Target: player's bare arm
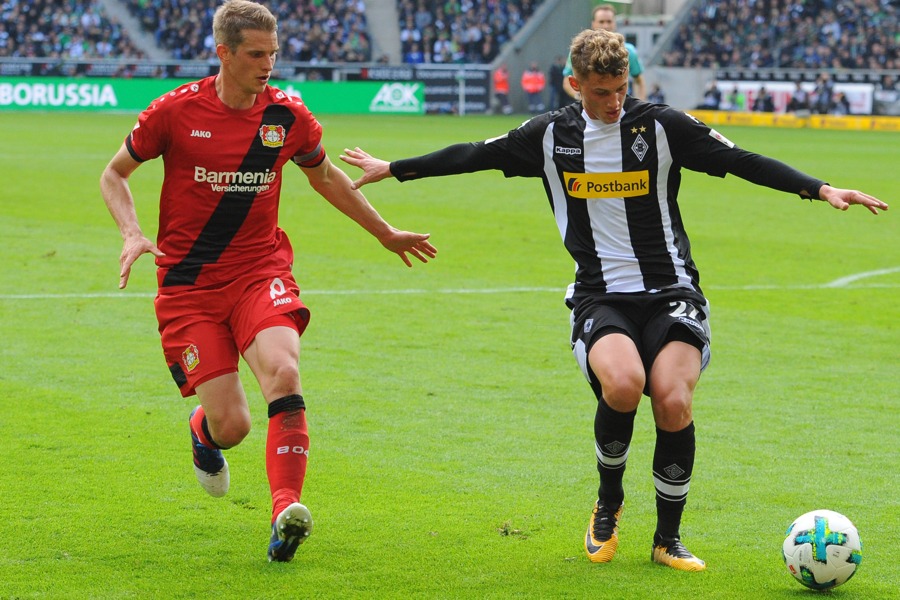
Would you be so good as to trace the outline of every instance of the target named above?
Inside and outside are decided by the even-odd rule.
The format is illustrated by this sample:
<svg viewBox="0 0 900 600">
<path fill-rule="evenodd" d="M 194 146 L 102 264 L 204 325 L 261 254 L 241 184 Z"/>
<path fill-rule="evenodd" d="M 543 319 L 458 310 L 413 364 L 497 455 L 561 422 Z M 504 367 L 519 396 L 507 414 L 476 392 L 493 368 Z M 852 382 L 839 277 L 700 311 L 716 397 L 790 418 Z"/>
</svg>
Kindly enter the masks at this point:
<svg viewBox="0 0 900 600">
<path fill-rule="evenodd" d="M 123 143 L 119 150 L 109 163 L 101 176 L 100 183 L 102 196 L 110 213 L 118 227 L 123 239 L 123 247 L 120 257 L 120 270 L 119 289 L 125 289 L 133 263 L 143 254 L 150 253 L 160 257 L 165 255 L 153 241 L 144 236 L 138 221 L 133 198 L 128 183 L 129 175 L 141 164 L 133 159 Z"/>
<path fill-rule="evenodd" d="M 396 229 L 384 220 L 358 189 L 354 187 L 349 177 L 326 157 L 322 163 L 312 168 L 300 167 L 306 174 L 312 187 L 341 212 L 356 222 L 377 239 L 387 249 L 397 254 L 409 268 L 413 265 L 407 253 L 424 263 L 436 255 L 437 250 L 428 240 L 431 234 L 422 234 Z"/>
<path fill-rule="evenodd" d="M 344 149 L 344 154 L 340 155 L 341 160 L 351 165 L 359 168 L 363 170 L 363 175 L 351 184 L 352 189 L 356 190 L 368 183 L 375 183 L 391 176 L 390 163 L 386 161 L 373 157 L 358 147 L 351 149 Z"/>
<path fill-rule="evenodd" d="M 864 206 L 874 214 L 878 214 L 879 209 L 883 211 L 888 210 L 888 204 L 868 194 L 856 190 L 836 188 L 824 184 L 819 191 L 819 197 L 839 210 L 847 210 L 851 204 L 856 204 Z"/>
</svg>

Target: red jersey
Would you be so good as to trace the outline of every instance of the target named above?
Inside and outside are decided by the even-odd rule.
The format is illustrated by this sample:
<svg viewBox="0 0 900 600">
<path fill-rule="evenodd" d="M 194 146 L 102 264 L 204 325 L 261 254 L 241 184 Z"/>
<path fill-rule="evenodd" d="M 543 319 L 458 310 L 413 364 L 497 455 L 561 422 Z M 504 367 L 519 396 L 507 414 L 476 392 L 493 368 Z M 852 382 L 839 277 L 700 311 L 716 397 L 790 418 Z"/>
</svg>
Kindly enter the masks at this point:
<svg viewBox="0 0 900 600">
<path fill-rule="evenodd" d="M 294 257 L 289 241 L 277 224 L 283 165 L 290 159 L 305 167 L 315 167 L 326 157 L 321 145 L 322 127 L 300 100 L 269 86 L 257 96 L 255 106 L 245 110 L 234 110 L 223 104 L 216 94 L 215 76 L 181 86 L 153 102 L 139 117 L 137 124 L 126 140 L 126 146 L 134 159 L 142 162 L 162 155 L 164 163 L 164 180 L 162 184 L 157 245 L 166 256 L 157 258 L 159 288 L 176 291 L 183 286 L 215 286 L 250 272 L 290 268 Z"/>
</svg>

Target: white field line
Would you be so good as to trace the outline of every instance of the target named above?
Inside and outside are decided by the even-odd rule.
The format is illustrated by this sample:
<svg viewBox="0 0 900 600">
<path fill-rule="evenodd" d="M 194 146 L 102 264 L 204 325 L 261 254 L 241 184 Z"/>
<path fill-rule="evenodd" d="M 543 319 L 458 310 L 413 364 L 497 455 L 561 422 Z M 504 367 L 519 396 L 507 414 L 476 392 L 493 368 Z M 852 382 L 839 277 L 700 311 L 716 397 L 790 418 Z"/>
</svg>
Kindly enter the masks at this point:
<svg viewBox="0 0 900 600">
<path fill-rule="evenodd" d="M 469 294 L 543 293 L 565 293 L 565 286 L 558 287 L 519 287 L 473 288 L 407 289 L 373 290 L 325 290 L 305 289 L 301 290 L 301 295 L 417 295 L 440 294 L 448 295 Z M 854 289 L 883 289 L 899 288 L 900 284 L 888 284 L 868 283 L 850 286 L 862 280 L 900 272 L 900 266 L 850 275 L 822 284 L 770 285 L 726 286 L 704 286 L 705 289 L 716 291 L 799 290 L 811 290 L 845 288 Z M 0 300 L 44 300 L 67 299 L 103 299 L 110 298 L 125 299 L 154 297 L 156 293 L 140 292 L 113 292 L 79 293 L 65 293 L 0 294 Z"/>
</svg>

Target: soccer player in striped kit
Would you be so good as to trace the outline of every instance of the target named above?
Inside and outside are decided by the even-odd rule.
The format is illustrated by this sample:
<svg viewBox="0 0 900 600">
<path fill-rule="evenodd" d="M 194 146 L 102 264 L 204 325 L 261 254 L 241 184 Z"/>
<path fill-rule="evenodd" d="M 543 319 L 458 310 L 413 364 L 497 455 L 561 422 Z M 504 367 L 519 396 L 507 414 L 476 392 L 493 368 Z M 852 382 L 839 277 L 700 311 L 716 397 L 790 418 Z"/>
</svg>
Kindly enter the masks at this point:
<svg viewBox="0 0 900 600">
<path fill-rule="evenodd" d="M 191 414 L 190 425 L 195 473 L 202 487 L 213 496 L 223 496 L 229 488 L 229 466 L 221 451 L 239 444 L 249 433 L 251 422 L 249 405 L 238 375 L 238 357 L 243 356 L 255 376 L 268 407 L 266 465 L 273 505 L 268 560 L 288 562 L 312 530 L 311 512 L 299 502 L 309 454 L 309 439 L 298 366 L 300 339 L 311 314 L 299 297 L 299 287 L 292 274 L 293 250 L 277 219 L 283 166 L 293 160 L 305 174 L 312 188 L 411 267 L 410 254 L 423 262 L 436 255 L 427 235 L 398 230 L 387 223 L 324 152 L 321 126 L 302 101 L 268 85 L 278 49 L 277 20 L 265 6 L 245 0 L 228 0 L 217 9 L 213 23 L 216 51 L 221 64 L 218 75 L 184 85 L 152 102 L 100 177 L 102 196 L 124 239 L 119 287 L 125 288 L 133 262 L 146 252 L 156 256 L 159 288 L 155 303 L 164 354 L 174 379 L 184 397 L 197 394 L 200 404 Z M 145 237 L 140 228 L 128 179 L 139 165 L 162 155 L 164 165 L 157 244 Z"/>
<path fill-rule="evenodd" d="M 401 181 L 495 169 L 506 175 L 541 178 L 564 245 L 576 263 L 576 281 L 568 287 L 566 301 L 571 310 L 573 352 L 598 401 L 594 425 L 600 485 L 583 544 L 592 562 L 609 562 L 616 552 L 624 499 L 623 474 L 630 447 L 636 410 L 643 394 L 649 396 L 657 433 L 652 468 L 656 494 L 657 523 L 651 549 L 651 561 L 684 571 L 703 571 L 707 566 L 681 543 L 680 524 L 691 480 L 696 448 L 691 396 L 709 359 L 709 307 L 701 288 L 677 202 L 683 167 L 722 178 L 729 173 L 758 184 L 813 200 L 819 199 L 842 211 L 856 203 L 876 214 L 888 205 L 860 191 L 836 188 L 773 159 L 744 150 L 697 120 L 667 106 L 628 98 L 628 53 L 622 35 L 602 30 L 586 30 L 574 38 L 571 49 L 574 73 L 569 82 L 581 95 L 581 103 L 539 115 L 504 135 L 479 142 L 456 144 L 423 156 L 386 162 L 357 149 L 345 151 L 341 159 L 364 170 L 354 188 L 392 176 Z"/>
</svg>

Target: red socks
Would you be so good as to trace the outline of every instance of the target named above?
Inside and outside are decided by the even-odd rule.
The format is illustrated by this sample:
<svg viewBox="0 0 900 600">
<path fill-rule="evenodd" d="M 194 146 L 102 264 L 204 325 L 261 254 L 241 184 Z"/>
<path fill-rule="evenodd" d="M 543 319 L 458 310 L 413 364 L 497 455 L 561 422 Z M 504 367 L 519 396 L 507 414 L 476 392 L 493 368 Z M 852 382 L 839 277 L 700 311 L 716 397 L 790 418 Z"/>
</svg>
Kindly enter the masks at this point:
<svg viewBox="0 0 900 600">
<path fill-rule="evenodd" d="M 307 467 L 309 444 L 309 438 L 305 416 L 305 406 L 302 396 L 296 394 L 277 399 L 269 404 L 269 419 L 266 448 L 266 468 L 273 500 L 272 522 L 288 505 L 299 501 Z"/>
</svg>

